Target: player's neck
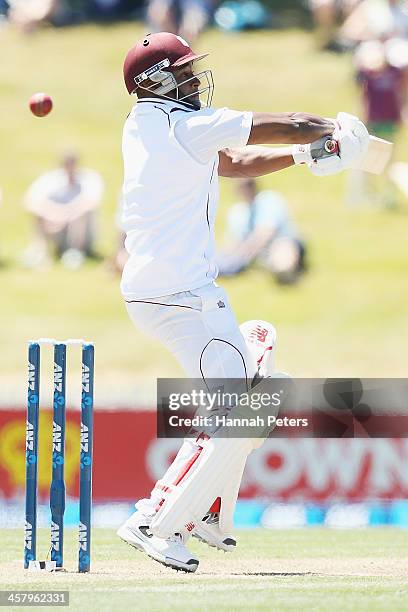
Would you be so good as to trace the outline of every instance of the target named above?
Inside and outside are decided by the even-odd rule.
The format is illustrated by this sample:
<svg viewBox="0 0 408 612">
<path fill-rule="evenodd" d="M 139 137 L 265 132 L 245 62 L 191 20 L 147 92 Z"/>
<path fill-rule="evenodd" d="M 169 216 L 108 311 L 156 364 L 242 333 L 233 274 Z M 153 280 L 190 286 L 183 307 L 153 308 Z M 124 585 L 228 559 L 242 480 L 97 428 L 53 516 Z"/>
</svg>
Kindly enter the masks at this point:
<svg viewBox="0 0 408 612">
<path fill-rule="evenodd" d="M 150 102 L 155 100 L 169 103 L 170 104 L 176 104 L 180 106 L 189 110 L 200 110 L 191 103 L 183 100 L 176 100 L 178 99 L 168 97 L 164 95 L 153 94 L 152 92 L 146 92 L 146 96 L 145 94 L 138 96 L 138 103 L 145 102 Z"/>
</svg>

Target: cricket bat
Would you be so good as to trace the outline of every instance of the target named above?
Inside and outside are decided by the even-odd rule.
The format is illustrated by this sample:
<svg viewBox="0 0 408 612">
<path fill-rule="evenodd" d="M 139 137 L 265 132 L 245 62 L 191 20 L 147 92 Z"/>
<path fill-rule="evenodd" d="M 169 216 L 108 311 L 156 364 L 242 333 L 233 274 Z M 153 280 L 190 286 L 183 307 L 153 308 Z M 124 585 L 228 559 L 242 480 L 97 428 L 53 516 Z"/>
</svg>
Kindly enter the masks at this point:
<svg viewBox="0 0 408 612">
<path fill-rule="evenodd" d="M 353 168 L 378 175 L 383 173 L 389 162 L 391 157 L 394 144 L 389 141 L 370 135 L 368 148 L 363 157 L 357 160 Z"/>
</svg>

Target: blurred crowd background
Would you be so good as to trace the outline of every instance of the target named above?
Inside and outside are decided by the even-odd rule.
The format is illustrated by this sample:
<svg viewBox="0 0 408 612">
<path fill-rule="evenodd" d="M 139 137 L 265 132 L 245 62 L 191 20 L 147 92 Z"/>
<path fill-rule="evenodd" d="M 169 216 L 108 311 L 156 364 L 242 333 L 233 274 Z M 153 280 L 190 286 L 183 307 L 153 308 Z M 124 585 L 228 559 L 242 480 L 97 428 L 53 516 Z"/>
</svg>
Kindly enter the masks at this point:
<svg viewBox="0 0 408 612">
<path fill-rule="evenodd" d="M 72 25 L 91 20 L 106 21 L 125 19 L 145 19 L 153 29 L 172 31 L 195 37 L 204 27 L 213 23 L 226 30 L 241 30 L 246 28 L 277 27 L 296 25 L 315 29 L 317 39 L 322 48 L 334 51 L 341 51 L 354 48 L 361 41 L 375 38 L 406 37 L 408 30 L 408 14 L 405 0 L 192 0 L 0 0 L 0 13 L 4 19 L 28 31 L 44 23 L 59 26 Z"/>
<path fill-rule="evenodd" d="M 133 19 L 144 19 L 153 30 L 171 31 L 185 36 L 191 42 L 207 26 L 213 23 L 224 30 L 240 30 L 248 28 L 282 27 L 290 25 L 296 25 L 315 30 L 317 41 L 321 48 L 337 52 L 353 49 L 362 41 L 376 39 L 384 40 L 393 37 L 406 37 L 408 33 L 408 14 L 405 0 L 178 0 L 0 0 L 0 15 L 4 19 L 28 32 L 45 23 L 58 27 L 92 21 L 107 21 Z"/>
</svg>

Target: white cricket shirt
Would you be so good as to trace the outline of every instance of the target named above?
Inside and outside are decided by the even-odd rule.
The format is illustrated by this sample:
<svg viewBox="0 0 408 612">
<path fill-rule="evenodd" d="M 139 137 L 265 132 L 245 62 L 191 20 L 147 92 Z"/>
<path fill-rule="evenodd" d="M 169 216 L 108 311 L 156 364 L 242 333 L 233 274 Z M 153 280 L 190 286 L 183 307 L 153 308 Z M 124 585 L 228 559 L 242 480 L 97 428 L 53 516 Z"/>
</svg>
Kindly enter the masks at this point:
<svg viewBox="0 0 408 612">
<path fill-rule="evenodd" d="M 225 148 L 241 147 L 247 145 L 252 123 L 252 113 L 235 111 L 226 108 L 194 110 L 182 103 L 161 98 L 143 98 L 136 103 L 125 122 L 122 148 L 124 163 L 124 177 L 121 225 L 126 234 L 125 246 L 130 256 L 123 271 L 121 289 L 125 299 L 156 297 L 198 288 L 214 280 L 218 272 L 215 260 L 214 224 L 219 191 L 218 186 L 218 152 Z"/>
</svg>

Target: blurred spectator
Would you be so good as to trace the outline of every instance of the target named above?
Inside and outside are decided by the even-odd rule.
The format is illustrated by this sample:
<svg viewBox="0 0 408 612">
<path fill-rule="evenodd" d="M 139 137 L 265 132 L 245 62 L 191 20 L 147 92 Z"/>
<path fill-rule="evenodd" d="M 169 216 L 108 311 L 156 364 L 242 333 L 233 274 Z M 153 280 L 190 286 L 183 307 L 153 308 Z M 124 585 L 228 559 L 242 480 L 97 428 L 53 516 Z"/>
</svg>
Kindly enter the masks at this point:
<svg viewBox="0 0 408 612">
<path fill-rule="evenodd" d="M 280 193 L 272 191 L 264 191 L 258 192 L 255 179 L 251 178 L 239 180 L 238 191 L 242 200 L 232 206 L 229 210 L 227 218 L 227 231 L 231 243 L 228 249 L 220 253 L 218 263 L 220 276 L 232 276 L 244 270 L 251 264 L 256 262 L 273 274 L 278 282 L 286 284 L 294 283 L 305 268 L 305 246 L 289 216 L 286 201 Z"/>
<path fill-rule="evenodd" d="M 214 14 L 214 23 L 221 29 L 227 31 L 238 31 L 248 29 L 266 28 L 273 19 L 269 10 L 265 7 L 263 3 L 258 0 L 225 0 L 219 4 Z"/>
<path fill-rule="evenodd" d="M 143 0 L 7 0 L 0 0 L 0 16 L 8 17 L 10 23 L 14 24 L 26 32 L 30 32 L 43 23 L 50 23 L 55 26 L 65 26 L 94 19 L 110 20 L 127 16 L 141 16 Z"/>
<path fill-rule="evenodd" d="M 362 42 L 355 52 L 356 78 L 361 88 L 364 108 L 364 119 L 371 134 L 393 141 L 395 140 L 397 131 L 401 123 L 407 97 L 407 86 L 404 68 L 392 64 L 386 50 L 386 45 L 378 40 Z"/>
<path fill-rule="evenodd" d="M 144 11 L 143 7 L 145 3 L 144 0 L 60 0 L 64 3 L 66 10 L 71 11 L 73 18 L 77 20 L 86 19 L 106 20 L 109 21 L 120 18 L 127 17 L 133 17 L 142 18 Z"/>
<path fill-rule="evenodd" d="M 323 49 L 334 51 L 343 51 L 344 47 L 337 37 L 338 24 L 344 21 L 350 14 L 353 10 L 362 0 L 309 0 L 309 5 L 312 12 L 319 46 Z"/>
<path fill-rule="evenodd" d="M 408 37 L 408 2 L 405 0 L 363 0 L 353 11 L 343 25 L 340 31 L 340 37 L 350 43 L 355 45 L 360 42 L 376 39 L 384 39 L 399 37 L 404 38 Z"/>
<path fill-rule="evenodd" d="M 213 0 L 149 0 L 147 12 L 147 21 L 153 31 L 167 31 L 181 36 L 190 44 L 194 41 L 204 28 L 212 15 L 213 11 Z"/>
<path fill-rule="evenodd" d="M 57 11 L 60 4 L 60 0 L 9 0 L 9 5 L 8 18 L 11 24 L 14 24 L 25 32 L 31 32 L 42 23 L 50 20 Z"/>
<path fill-rule="evenodd" d="M 5 22 L 7 18 L 9 9 L 9 5 L 7 1 L 8 0 L 0 0 L 0 25 L 1 23 L 1 22 Z"/>
<path fill-rule="evenodd" d="M 87 0 L 86 4 L 87 6 L 87 12 L 90 17 L 112 19 L 127 15 L 134 13 L 135 14 L 141 12 L 142 0 Z"/>
<path fill-rule="evenodd" d="M 354 58 L 356 69 L 356 77 L 361 90 L 364 113 L 363 118 L 370 133 L 378 137 L 394 142 L 397 138 L 407 100 L 407 77 L 403 66 L 394 65 L 388 49 L 392 49 L 391 41 L 383 42 L 378 39 L 361 43 L 356 50 Z M 350 195 L 350 204 L 359 203 L 358 200 L 369 200 L 378 205 L 391 208 L 395 206 L 395 191 L 386 174 L 380 177 L 372 177 L 361 174 L 354 174 L 353 185 Z M 401 54 L 397 60 L 402 60 Z"/>
<path fill-rule="evenodd" d="M 119 0 L 93 0 L 93 3 L 98 11 L 102 13 L 113 13 L 118 10 L 119 6 L 122 2 Z"/>
<path fill-rule="evenodd" d="M 104 188 L 101 176 L 95 171 L 79 167 L 77 154 L 71 152 L 65 154 L 62 160 L 61 167 L 42 175 L 31 185 L 24 198 L 25 206 L 29 212 L 33 214 L 35 221 L 35 239 L 24 254 L 23 263 L 30 267 L 41 266 L 49 262 L 49 246 L 53 247 L 54 252 L 68 268 L 76 268 L 81 265 L 85 257 L 96 257 L 94 249 L 96 214 L 96 209 L 99 205 L 103 196 Z"/>
</svg>

